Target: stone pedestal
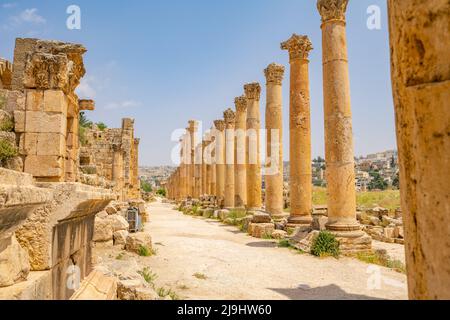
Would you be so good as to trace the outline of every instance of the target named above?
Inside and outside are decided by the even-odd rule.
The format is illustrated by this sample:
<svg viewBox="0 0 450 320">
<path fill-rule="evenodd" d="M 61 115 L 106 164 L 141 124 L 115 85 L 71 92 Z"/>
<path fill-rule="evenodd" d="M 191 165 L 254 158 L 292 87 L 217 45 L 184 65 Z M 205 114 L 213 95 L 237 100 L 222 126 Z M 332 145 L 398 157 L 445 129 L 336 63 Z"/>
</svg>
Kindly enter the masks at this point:
<svg viewBox="0 0 450 320">
<path fill-rule="evenodd" d="M 247 109 L 247 100 L 244 95 L 235 99 L 236 114 L 235 137 L 236 135 L 235 144 L 236 142 L 235 151 L 235 207 L 240 208 L 245 208 L 247 204 L 247 188 L 246 165 L 246 131 Z"/>
<path fill-rule="evenodd" d="M 350 100 L 350 91 L 346 37 L 346 29 L 345 16 L 348 0 L 319 0 L 317 6 L 322 18 L 323 68 L 324 103 L 325 131 L 325 148 L 328 200 L 328 218 L 327 229 L 335 234 L 341 241 L 346 243 L 345 250 L 351 251 L 351 244 L 355 242 L 355 250 L 361 249 L 357 239 L 369 237 L 361 229 L 356 217 L 356 198 L 354 164 L 351 105 Z M 364 249 L 370 249 L 369 243 Z"/>
<path fill-rule="evenodd" d="M 284 67 L 273 63 L 268 66 L 265 70 L 265 74 L 267 82 L 266 90 L 267 94 L 266 103 L 266 141 L 267 145 L 266 152 L 265 175 L 265 209 L 271 215 L 274 220 L 280 220 L 287 216 L 284 212 L 283 189 L 283 161 L 282 138 L 282 82 L 284 75 Z"/>
<path fill-rule="evenodd" d="M 260 98 L 261 88 L 259 83 L 252 83 L 244 85 L 245 96 L 247 99 L 247 137 L 246 141 L 247 145 L 246 147 L 247 179 L 247 206 L 249 210 L 259 210 L 262 206 L 262 190 L 261 192 L 262 185 L 261 172 L 260 149 Z"/>
<path fill-rule="evenodd" d="M 216 130 L 215 131 L 215 143 L 216 149 L 215 147 L 216 177 L 216 191 L 217 205 L 222 207 L 225 196 L 225 122 L 222 120 L 216 120 L 214 122 Z"/>
<path fill-rule="evenodd" d="M 226 142 L 225 145 L 225 158 L 226 164 L 225 171 L 225 190 L 224 207 L 230 209 L 235 208 L 235 186 L 234 163 L 235 141 L 234 128 L 235 130 L 235 113 L 231 109 L 227 109 L 224 113 L 225 125 L 226 126 L 225 137 Z"/>
<path fill-rule="evenodd" d="M 405 245 L 409 295 L 410 299 L 450 299 L 450 211 L 449 202 L 450 188 L 449 179 L 450 157 L 450 114 L 449 110 L 450 92 L 450 43 L 443 39 L 450 39 L 450 5 L 448 1 L 442 0 L 429 1 L 407 0 L 398 1 L 388 0 L 389 12 L 392 80 L 396 117 L 397 138 L 399 155 L 401 200 L 405 230 Z"/>
<path fill-rule="evenodd" d="M 313 46 L 307 36 L 301 36 L 294 34 L 290 39 L 281 44 L 281 49 L 289 51 L 290 63 L 291 68 L 290 75 L 290 181 L 290 205 L 291 209 L 288 221 L 289 227 L 302 226 L 309 226 L 312 220 L 311 216 L 312 208 L 312 193 L 311 140 L 310 101 L 308 55 Z"/>
</svg>

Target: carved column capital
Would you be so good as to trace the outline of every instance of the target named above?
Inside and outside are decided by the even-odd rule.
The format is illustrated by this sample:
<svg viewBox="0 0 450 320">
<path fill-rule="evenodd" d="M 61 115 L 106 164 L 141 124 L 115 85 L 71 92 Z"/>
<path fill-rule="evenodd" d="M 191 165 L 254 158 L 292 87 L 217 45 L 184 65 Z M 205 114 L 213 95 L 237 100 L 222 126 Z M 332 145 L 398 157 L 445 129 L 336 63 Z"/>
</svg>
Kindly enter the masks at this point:
<svg viewBox="0 0 450 320">
<path fill-rule="evenodd" d="M 322 18 L 323 23 L 333 20 L 340 20 L 345 22 L 345 16 L 348 3 L 349 0 L 317 0 L 317 6 L 318 10 Z"/>
<path fill-rule="evenodd" d="M 290 56 L 290 60 L 292 61 L 300 59 L 303 60 L 307 60 L 309 56 L 309 53 L 313 48 L 312 44 L 307 35 L 301 35 L 293 34 L 290 39 L 286 41 L 281 43 L 281 50 L 288 50 Z"/>
<path fill-rule="evenodd" d="M 225 121 L 223 120 L 215 120 L 214 123 L 216 129 L 220 131 L 224 131 L 225 129 Z"/>
<path fill-rule="evenodd" d="M 245 113 L 247 110 L 247 99 L 245 96 L 235 97 L 235 103 L 236 111 L 240 113 Z"/>
<path fill-rule="evenodd" d="M 227 128 L 231 128 L 234 127 L 235 123 L 236 116 L 234 111 L 230 108 L 226 109 L 223 114 L 224 115 L 225 123 Z"/>
<path fill-rule="evenodd" d="M 261 88 L 260 84 L 258 83 L 250 83 L 245 85 L 244 84 L 244 89 L 246 98 L 259 101 L 260 100 Z"/>
<path fill-rule="evenodd" d="M 271 63 L 264 71 L 266 77 L 267 83 L 268 84 L 272 84 L 281 85 L 284 76 L 284 72 L 285 70 L 284 66 L 275 63 Z"/>
<path fill-rule="evenodd" d="M 187 129 L 190 133 L 192 133 L 197 132 L 198 128 L 198 121 L 194 120 L 190 120 L 188 123 L 189 125 Z"/>
</svg>

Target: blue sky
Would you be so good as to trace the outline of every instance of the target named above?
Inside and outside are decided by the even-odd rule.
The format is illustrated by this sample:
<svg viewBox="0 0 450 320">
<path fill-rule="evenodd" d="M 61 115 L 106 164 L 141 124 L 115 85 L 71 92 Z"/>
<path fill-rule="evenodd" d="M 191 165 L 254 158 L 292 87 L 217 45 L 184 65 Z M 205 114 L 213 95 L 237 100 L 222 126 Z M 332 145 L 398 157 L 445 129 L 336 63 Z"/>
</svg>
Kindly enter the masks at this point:
<svg viewBox="0 0 450 320">
<path fill-rule="evenodd" d="M 0 56 L 12 59 L 15 37 L 33 37 L 81 43 L 88 49 L 85 59 L 87 73 L 79 90 L 80 96 L 96 99 L 96 110 L 87 114 L 93 121 L 102 121 L 111 127 L 120 127 L 122 117 L 136 118 L 136 135 L 141 138 L 140 151 L 140 164 L 145 165 L 171 164 L 171 151 L 175 143 L 170 140 L 174 129 L 186 127 L 188 119 L 198 119 L 209 127 L 213 120 L 220 118 L 227 107 L 233 107 L 234 98 L 242 94 L 244 83 L 258 81 L 265 86 L 263 70 L 273 61 L 287 66 L 283 91 L 285 160 L 289 158 L 288 112 L 289 108 L 289 68 L 287 52 L 280 50 L 280 43 L 290 37 L 292 33 L 307 34 L 315 47 L 310 56 L 310 72 L 313 156 L 324 156 L 322 80 L 320 18 L 313 0 L 140 0 L 116 1 L 52 0 L 26 1 L 0 0 Z M 355 156 L 395 148 L 394 116 L 390 77 L 386 0 L 350 0 L 347 16 L 347 28 L 355 150 Z M 81 30 L 66 29 L 67 7 L 74 4 L 81 8 Z M 381 30 L 368 30 L 366 23 L 368 18 L 367 9 L 371 4 L 381 7 Z M 261 114 L 264 122 L 265 91 L 262 91 Z"/>
</svg>

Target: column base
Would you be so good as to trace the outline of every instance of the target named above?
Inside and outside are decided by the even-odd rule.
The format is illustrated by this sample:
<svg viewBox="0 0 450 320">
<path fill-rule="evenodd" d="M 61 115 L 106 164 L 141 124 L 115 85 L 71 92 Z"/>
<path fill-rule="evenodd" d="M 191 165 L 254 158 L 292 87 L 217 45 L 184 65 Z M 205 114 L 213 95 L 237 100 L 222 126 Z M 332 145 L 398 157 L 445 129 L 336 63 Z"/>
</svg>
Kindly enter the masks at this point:
<svg viewBox="0 0 450 320">
<path fill-rule="evenodd" d="M 286 227 L 289 228 L 304 227 L 308 227 L 312 225 L 312 222 L 313 220 L 311 216 L 291 216 L 293 215 L 289 216 L 287 222 Z"/>
<path fill-rule="evenodd" d="M 261 211 L 249 211 L 248 214 L 253 215 L 253 217 L 251 221 L 251 223 L 270 223 L 272 222 L 272 218 L 271 217 L 268 213 Z"/>
<path fill-rule="evenodd" d="M 281 222 L 279 221 L 286 220 L 289 216 L 289 214 L 287 213 L 279 213 L 275 214 L 271 214 L 272 219 L 276 222 Z"/>
<path fill-rule="evenodd" d="M 361 226 L 359 223 L 355 222 L 348 223 L 344 222 L 336 222 L 332 223 L 326 223 L 326 230 L 333 234 L 340 243 L 340 252 L 345 255 L 350 255 L 355 253 L 371 251 L 372 247 L 372 238 L 367 234 L 361 230 Z"/>
</svg>

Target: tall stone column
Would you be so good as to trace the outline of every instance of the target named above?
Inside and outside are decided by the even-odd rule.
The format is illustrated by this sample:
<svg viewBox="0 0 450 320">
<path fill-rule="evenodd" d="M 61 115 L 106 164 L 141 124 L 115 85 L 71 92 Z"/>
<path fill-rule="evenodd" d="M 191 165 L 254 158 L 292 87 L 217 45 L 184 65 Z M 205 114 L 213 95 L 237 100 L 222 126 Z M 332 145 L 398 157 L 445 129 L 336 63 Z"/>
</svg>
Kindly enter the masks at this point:
<svg viewBox="0 0 450 320">
<path fill-rule="evenodd" d="M 216 139 L 214 133 L 216 129 L 215 128 L 211 128 L 211 142 L 210 146 L 211 150 L 211 175 L 210 188 L 210 192 L 212 196 L 217 197 L 216 189 Z"/>
<path fill-rule="evenodd" d="M 221 120 L 214 121 L 216 130 L 215 131 L 215 146 L 216 146 L 215 150 L 216 170 L 216 191 L 217 203 L 220 207 L 224 204 L 225 192 L 225 121 Z"/>
<path fill-rule="evenodd" d="M 204 194 L 207 196 L 211 196 L 212 195 L 211 190 L 211 183 L 212 175 L 211 177 L 212 171 L 211 173 L 212 167 L 211 146 L 211 138 L 210 133 L 209 131 L 206 137 L 206 144 L 204 152 L 205 173 L 205 190 Z"/>
<path fill-rule="evenodd" d="M 194 174 L 195 182 L 194 193 L 194 197 L 195 199 L 199 199 L 201 195 L 202 183 L 202 167 L 203 169 L 202 160 L 202 142 L 201 142 L 196 145 L 195 149 L 194 166 Z"/>
<path fill-rule="evenodd" d="M 291 209 L 288 224 L 295 226 L 300 225 L 310 226 L 312 219 L 312 197 L 311 134 L 310 105 L 309 72 L 309 52 L 313 49 L 310 41 L 307 36 L 302 36 L 294 34 L 290 39 L 280 45 L 283 50 L 288 50 L 290 59 L 290 170 L 290 199 Z"/>
<path fill-rule="evenodd" d="M 207 164 L 205 156 L 206 151 L 208 144 L 208 143 L 205 138 L 202 142 L 202 181 L 201 192 L 201 196 L 206 196 L 207 194 L 207 186 L 206 188 L 207 182 Z"/>
<path fill-rule="evenodd" d="M 191 177 L 192 177 L 191 171 L 192 159 L 191 136 L 189 127 L 187 127 L 184 142 L 185 154 L 184 158 L 185 174 L 185 184 L 186 200 L 188 197 L 192 197 L 192 181 Z"/>
<path fill-rule="evenodd" d="M 198 122 L 194 120 L 190 120 L 188 129 L 189 133 L 189 142 L 188 144 L 190 149 L 189 152 L 190 157 L 188 166 L 189 170 L 188 179 L 189 179 L 188 186 L 189 184 L 188 196 L 195 198 L 195 168 L 196 160 L 195 162 L 196 151 L 195 147 L 197 146 L 197 138 L 196 138 L 198 127 Z"/>
<path fill-rule="evenodd" d="M 265 206 L 266 212 L 270 214 L 276 221 L 286 216 L 284 212 L 283 191 L 283 161 L 282 138 L 282 82 L 284 75 L 284 66 L 272 63 L 264 71 L 267 83 L 266 88 L 266 144 L 265 183 Z"/>
<path fill-rule="evenodd" d="M 346 39 L 346 27 L 345 16 L 348 0 L 318 0 L 317 6 L 322 18 L 323 64 L 323 70 L 325 133 L 325 150 L 328 199 L 328 221 L 326 228 L 340 238 L 342 252 L 355 251 L 370 248 L 370 237 L 366 236 L 356 218 L 356 199 L 353 144 L 352 123 L 348 61 Z"/>
<path fill-rule="evenodd" d="M 408 0 L 396 1 L 388 0 L 391 55 L 391 67 L 396 120 L 397 141 L 399 156 L 401 202 L 405 232 L 405 248 L 409 295 L 410 299 L 450 299 L 450 188 L 449 179 L 450 157 L 450 111 L 449 107 L 450 95 L 450 43 L 442 40 L 450 38 L 450 3 L 445 0 L 430 1 Z"/>
<path fill-rule="evenodd" d="M 260 98 L 261 88 L 259 83 L 251 83 L 244 86 L 245 95 L 247 99 L 247 145 L 246 149 L 247 169 L 247 207 L 250 211 L 262 209 L 262 194 L 261 190 L 262 186 L 260 152 Z"/>
<path fill-rule="evenodd" d="M 235 149 L 235 208 L 245 208 L 247 204 L 247 188 L 246 165 L 246 131 L 247 109 L 247 100 L 245 96 L 235 98 L 236 115 L 235 128 L 236 144 Z"/>
<path fill-rule="evenodd" d="M 224 207 L 230 209 L 235 207 L 235 185 L 234 164 L 235 142 L 235 136 L 234 132 L 235 128 L 235 114 L 231 109 L 227 109 L 224 113 L 225 124 L 226 128 L 225 133 L 225 158 L 226 164 L 225 171 L 225 192 Z"/>
</svg>

